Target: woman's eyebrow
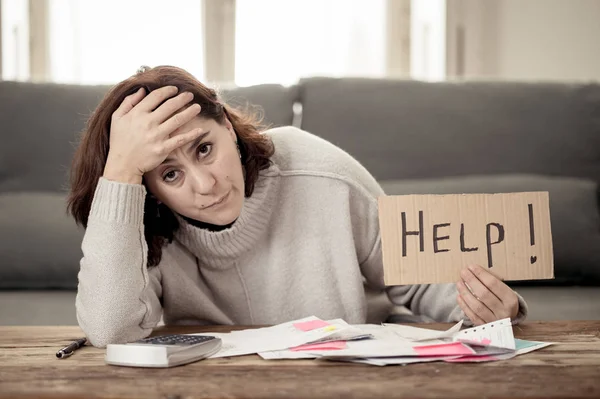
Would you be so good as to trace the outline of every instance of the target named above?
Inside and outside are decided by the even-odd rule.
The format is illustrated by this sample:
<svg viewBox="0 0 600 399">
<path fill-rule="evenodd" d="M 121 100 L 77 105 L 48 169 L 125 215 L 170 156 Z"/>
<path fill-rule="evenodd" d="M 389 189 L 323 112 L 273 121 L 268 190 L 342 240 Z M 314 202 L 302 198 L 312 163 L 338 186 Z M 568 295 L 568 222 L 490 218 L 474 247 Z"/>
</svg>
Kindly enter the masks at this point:
<svg viewBox="0 0 600 399">
<path fill-rule="evenodd" d="M 210 130 L 203 133 L 193 141 L 191 143 L 188 147 L 186 151 L 188 153 L 193 151 L 211 131 Z"/>
<path fill-rule="evenodd" d="M 207 136 L 212 132 L 210 130 L 203 133 L 197 138 L 187 147 L 186 152 L 192 152 L 202 141 Z M 174 158 L 170 157 L 168 157 L 160 164 L 165 164 L 174 161 Z"/>
</svg>

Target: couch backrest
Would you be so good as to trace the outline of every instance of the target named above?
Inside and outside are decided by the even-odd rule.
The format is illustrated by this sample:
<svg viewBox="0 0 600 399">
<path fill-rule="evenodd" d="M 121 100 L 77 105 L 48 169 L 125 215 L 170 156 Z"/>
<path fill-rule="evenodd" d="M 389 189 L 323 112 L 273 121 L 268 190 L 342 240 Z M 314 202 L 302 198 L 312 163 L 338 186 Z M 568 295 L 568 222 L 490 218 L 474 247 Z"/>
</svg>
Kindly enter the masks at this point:
<svg viewBox="0 0 600 399">
<path fill-rule="evenodd" d="M 428 178 L 478 174 L 534 173 L 549 175 L 586 177 L 600 182 L 600 84 L 492 82 L 431 83 L 415 81 L 355 78 L 311 78 L 301 81 L 300 97 L 302 104 L 302 128 L 337 144 L 357 158 L 380 180 Z"/>
<path fill-rule="evenodd" d="M 49 84 L 40 84 L 17 82 L 0 82 L 0 192 L 62 191 L 66 188 L 68 172 L 75 146 L 88 118 L 108 90 L 109 86 L 92 86 Z M 265 122 L 274 126 L 291 125 L 293 118 L 293 104 L 297 98 L 297 88 L 272 84 L 227 90 L 223 90 L 222 95 L 229 102 L 238 106 L 243 106 L 247 103 L 260 105 L 264 112 Z"/>
<path fill-rule="evenodd" d="M 33 191 L 59 191 L 65 184 L 74 148 L 74 144 L 89 115 L 99 102 L 106 91 L 106 86 L 86 86 L 8 82 L 0 82 L 0 139 L 2 143 L 0 147 L 0 192 Z"/>
<path fill-rule="evenodd" d="M 388 194 L 541 190 L 551 192 L 552 224 L 557 276 L 565 283 L 600 283 L 600 232 L 596 193 L 597 185 L 586 180 L 600 181 L 600 86 L 596 84 L 580 85 L 509 83 L 430 83 L 388 80 L 315 78 L 305 80 L 298 86 L 263 85 L 221 91 L 225 100 L 235 105 L 258 104 L 264 111 L 265 121 L 275 126 L 293 124 L 293 103 L 302 101 L 302 127 L 335 143 L 355 156 L 381 181 L 387 181 Z M 0 288 L 76 288 L 82 232 L 65 213 L 64 189 L 75 142 L 87 119 L 109 87 L 0 82 L 0 271 Z M 447 179 L 451 176 L 485 175 L 499 175 L 494 177 Z M 445 178 L 408 183 L 403 179 Z M 548 175 L 581 177 L 587 180 L 552 177 Z"/>
<path fill-rule="evenodd" d="M 263 123 L 272 127 L 292 125 L 294 120 L 294 103 L 298 101 L 299 90 L 298 86 L 293 86 L 287 87 L 276 84 L 264 84 L 247 87 L 241 87 L 219 90 L 224 101 L 228 104 L 243 109 L 248 105 L 250 109 L 259 112 L 264 118 Z"/>
</svg>

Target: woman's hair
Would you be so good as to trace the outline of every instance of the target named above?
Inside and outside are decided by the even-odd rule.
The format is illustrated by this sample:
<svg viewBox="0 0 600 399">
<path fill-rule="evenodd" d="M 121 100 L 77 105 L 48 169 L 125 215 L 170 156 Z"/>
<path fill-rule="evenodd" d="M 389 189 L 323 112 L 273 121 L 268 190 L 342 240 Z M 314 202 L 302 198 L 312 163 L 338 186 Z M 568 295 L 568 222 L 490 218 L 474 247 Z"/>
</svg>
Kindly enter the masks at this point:
<svg viewBox="0 0 600 399">
<path fill-rule="evenodd" d="M 87 227 L 89 213 L 98 181 L 103 174 L 109 150 L 109 140 L 111 120 L 112 115 L 127 96 L 133 94 L 142 86 L 147 94 L 161 87 L 169 85 L 178 87 L 180 93 L 186 91 L 193 93 L 194 97 L 193 103 L 201 105 L 200 117 L 211 119 L 222 125 L 228 117 L 237 136 L 243 165 L 245 169 L 245 196 L 249 197 L 252 193 L 260 171 L 269 167 L 274 150 L 271 140 L 259 132 L 264 128 L 255 114 L 234 109 L 220 100 L 216 91 L 202 84 L 189 73 L 179 68 L 168 66 L 161 66 L 150 69 L 143 68 L 135 75 L 113 87 L 106 95 L 89 119 L 73 158 L 70 175 L 70 193 L 68 199 L 68 209 L 78 224 Z M 162 248 L 167 242 L 171 242 L 178 225 L 175 215 L 164 204 L 160 204 L 150 195 L 146 195 L 144 207 L 145 238 L 148 248 L 148 266 L 158 265 L 162 255 Z"/>
</svg>

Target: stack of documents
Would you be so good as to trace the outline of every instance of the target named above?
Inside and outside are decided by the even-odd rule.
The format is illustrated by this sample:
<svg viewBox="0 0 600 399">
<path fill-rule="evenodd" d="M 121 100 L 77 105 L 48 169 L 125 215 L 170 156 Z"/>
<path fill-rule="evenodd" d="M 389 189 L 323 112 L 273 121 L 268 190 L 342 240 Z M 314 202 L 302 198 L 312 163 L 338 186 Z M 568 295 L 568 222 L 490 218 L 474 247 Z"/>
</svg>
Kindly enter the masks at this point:
<svg viewBox="0 0 600 399">
<path fill-rule="evenodd" d="M 254 354 L 258 354 L 264 359 L 314 359 L 353 362 L 381 366 L 437 361 L 454 362 L 482 362 L 504 360 L 545 347 L 552 343 L 519 340 L 514 338 L 510 319 L 505 319 L 472 328 L 461 330 L 462 322 L 458 323 L 448 330 L 441 331 L 394 324 L 381 324 L 350 325 L 341 319 L 325 320 L 313 316 L 270 327 L 237 331 L 229 333 L 205 333 L 196 335 L 213 335 L 222 339 L 224 347 L 213 358 Z"/>
</svg>

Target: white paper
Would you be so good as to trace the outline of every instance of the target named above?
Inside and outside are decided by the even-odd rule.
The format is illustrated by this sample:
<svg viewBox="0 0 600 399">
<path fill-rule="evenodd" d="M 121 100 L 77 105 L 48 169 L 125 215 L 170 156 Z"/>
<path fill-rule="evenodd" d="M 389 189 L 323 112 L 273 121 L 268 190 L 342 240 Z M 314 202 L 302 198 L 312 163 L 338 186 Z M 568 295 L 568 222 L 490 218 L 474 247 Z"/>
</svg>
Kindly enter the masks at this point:
<svg viewBox="0 0 600 399">
<path fill-rule="evenodd" d="M 260 357 L 266 360 L 296 359 L 314 359 L 318 357 L 311 353 L 304 351 L 280 350 L 274 351 L 268 351 L 257 353 Z"/>
<path fill-rule="evenodd" d="M 341 330 L 321 340 L 314 342 L 315 343 L 327 342 L 339 340 L 347 341 L 366 336 L 374 337 L 372 330 L 368 328 L 372 325 L 348 325 L 343 319 L 335 319 L 326 321 L 332 324 L 347 325 L 347 329 Z M 264 359 L 269 360 L 294 359 L 315 359 L 317 356 L 307 351 L 296 351 L 289 349 L 285 349 L 283 350 L 279 350 L 259 352 L 258 355 Z M 382 326 L 374 326 L 378 328 Z"/>
<path fill-rule="evenodd" d="M 331 357 L 368 357 L 391 356 L 418 356 L 412 347 L 412 345 L 372 339 L 361 341 L 347 341 L 347 349 L 329 350 L 311 350 L 298 352 L 289 350 L 281 351 L 277 351 L 277 353 L 259 353 L 260 356 L 266 359 L 285 359 Z"/>
<path fill-rule="evenodd" d="M 392 340 L 399 339 L 407 343 L 412 341 L 402 338 L 394 329 L 384 324 L 380 325 L 376 324 L 360 324 L 355 326 L 365 333 L 372 335 L 374 339 L 382 340 L 386 341 Z"/>
<path fill-rule="evenodd" d="M 397 340 L 393 341 L 387 341 L 375 339 L 369 340 L 351 342 L 347 342 L 347 349 L 320 351 L 307 351 L 310 353 L 319 357 L 360 357 L 364 358 L 379 357 L 417 356 L 419 354 L 413 349 L 413 345 L 409 343 L 405 343 Z"/>
<path fill-rule="evenodd" d="M 438 340 L 448 338 L 452 338 L 460 329 L 462 327 L 463 321 L 461 320 L 449 329 L 444 331 L 440 331 L 429 329 L 397 324 L 384 324 L 384 326 L 392 330 L 401 337 L 416 342 L 423 341 Z"/>
<path fill-rule="evenodd" d="M 369 324 L 349 325 L 342 319 L 327 320 L 328 325 L 307 331 L 296 328 L 293 324 L 321 320 L 313 316 L 270 327 L 244 330 L 227 333 L 206 333 L 193 335 L 212 335 L 221 338 L 223 342 L 222 348 L 213 358 L 243 355 L 258 353 L 263 359 L 312 359 L 347 361 L 380 366 L 398 364 L 406 364 L 440 360 L 449 361 L 460 361 L 461 356 L 454 355 L 444 356 L 419 356 L 413 346 L 432 345 L 441 343 L 460 342 L 467 345 L 473 351 L 464 361 L 484 361 L 508 359 L 512 357 L 548 346 L 551 343 L 515 340 L 509 318 L 460 331 L 462 321 L 445 331 L 439 331 L 402 325 L 388 324 L 379 325 Z M 297 346 L 331 341 L 342 340 L 346 341 L 346 349 L 295 351 L 289 349 Z M 355 337 L 371 336 L 373 339 L 353 340 Z"/>
<path fill-rule="evenodd" d="M 364 324 L 352 325 L 356 330 L 349 330 L 354 333 L 371 335 L 373 339 L 362 341 L 347 341 L 347 349 L 317 351 L 319 350 L 302 351 L 282 350 L 258 353 L 263 359 L 304 359 L 317 358 L 323 356 L 328 357 L 337 356 L 352 356 L 375 357 L 380 355 L 389 356 L 415 356 L 416 354 L 412 348 L 415 342 L 427 341 L 427 345 L 449 342 L 449 339 L 440 340 L 436 337 L 450 337 L 462 326 L 462 321 L 448 330 L 442 331 L 392 324 Z M 329 322 L 339 322 L 338 318 Z"/>
<path fill-rule="evenodd" d="M 400 340 L 408 345 L 409 341 L 401 338 L 391 329 L 383 325 L 369 324 L 359 324 L 357 325 L 352 325 L 356 330 L 360 332 L 359 336 L 362 335 L 370 335 L 375 340 L 386 342 L 397 340 Z M 281 350 L 276 351 L 262 352 L 258 353 L 263 359 L 313 359 L 330 353 L 340 351 L 338 350 L 314 351 L 303 351 Z M 337 320 L 332 320 L 329 322 L 333 322 Z"/>
<path fill-rule="evenodd" d="M 516 349 L 512 326 L 511 322 L 509 318 L 499 320 L 489 323 L 457 332 L 454 336 L 454 341 L 457 341 L 470 344 L 515 350 Z"/>
<path fill-rule="evenodd" d="M 350 325 L 342 319 L 334 319 L 330 320 L 326 320 L 327 323 L 334 325 L 344 326 L 344 329 L 339 329 L 330 335 L 325 338 L 312 342 L 317 343 L 335 341 L 345 341 L 357 339 L 361 339 L 369 337 L 372 338 L 373 336 L 369 332 L 361 330 L 360 326 L 354 325 Z"/>
<path fill-rule="evenodd" d="M 343 330 L 354 328 L 345 322 L 341 323 L 331 323 L 327 326 L 307 331 L 302 331 L 293 326 L 294 324 L 306 322 L 314 320 L 321 320 L 316 317 L 313 316 L 280 324 L 275 326 L 262 328 L 241 330 L 228 333 L 210 333 L 192 334 L 195 335 L 211 335 L 221 338 L 222 342 L 222 349 L 210 358 L 215 358 L 237 356 L 269 351 L 280 350 L 289 348 L 326 339 L 331 336 L 343 333 Z"/>
</svg>

